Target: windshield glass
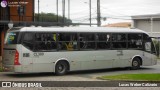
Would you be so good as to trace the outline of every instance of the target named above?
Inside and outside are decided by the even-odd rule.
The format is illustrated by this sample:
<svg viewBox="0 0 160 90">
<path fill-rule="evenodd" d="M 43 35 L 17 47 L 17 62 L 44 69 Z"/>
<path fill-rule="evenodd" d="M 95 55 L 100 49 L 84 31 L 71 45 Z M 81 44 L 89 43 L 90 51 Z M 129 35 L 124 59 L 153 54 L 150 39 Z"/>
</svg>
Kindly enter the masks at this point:
<svg viewBox="0 0 160 90">
<path fill-rule="evenodd" d="M 10 32 L 6 34 L 5 40 L 5 44 L 17 44 L 19 32 Z"/>
</svg>

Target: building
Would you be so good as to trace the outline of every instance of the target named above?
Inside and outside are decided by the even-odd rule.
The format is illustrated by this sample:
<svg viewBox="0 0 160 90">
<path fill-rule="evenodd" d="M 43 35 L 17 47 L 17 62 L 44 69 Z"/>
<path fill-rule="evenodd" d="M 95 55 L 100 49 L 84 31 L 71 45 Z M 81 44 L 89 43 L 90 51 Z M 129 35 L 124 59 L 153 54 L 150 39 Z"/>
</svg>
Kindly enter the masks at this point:
<svg viewBox="0 0 160 90">
<path fill-rule="evenodd" d="M 129 22 L 120 22 L 118 23 L 114 23 L 102 26 L 105 27 L 116 27 L 129 28 L 131 27 L 131 23 Z"/>
<path fill-rule="evenodd" d="M 28 22 L 33 22 L 34 20 L 34 0 L 0 0 L 1 2 L 2 4 L 2 2 L 6 1 L 7 5 L 6 3 L 3 7 L 1 3 L 0 9 L 0 57 L 3 53 L 3 49 L 4 43 L 5 32 L 6 33 L 8 29 L 8 24 L 10 21 L 14 23 L 14 26 L 21 26 Z M 1 60 L 1 56 L 0 58 Z"/>
<path fill-rule="evenodd" d="M 145 31 L 149 33 L 151 36 L 156 37 L 160 37 L 160 14 L 151 14 L 149 15 L 142 15 L 132 16 L 133 21 L 132 26 L 132 28 L 137 28 Z"/>
</svg>

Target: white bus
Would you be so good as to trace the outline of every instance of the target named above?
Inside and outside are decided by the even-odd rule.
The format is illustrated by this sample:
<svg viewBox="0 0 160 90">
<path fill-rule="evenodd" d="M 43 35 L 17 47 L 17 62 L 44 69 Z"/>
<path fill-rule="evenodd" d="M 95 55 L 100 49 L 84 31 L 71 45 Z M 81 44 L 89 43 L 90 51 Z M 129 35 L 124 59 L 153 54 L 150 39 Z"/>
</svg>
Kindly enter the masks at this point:
<svg viewBox="0 0 160 90">
<path fill-rule="evenodd" d="M 157 63 L 156 56 L 156 51 L 153 43 L 151 39 L 148 34 L 141 30 L 136 29 L 120 28 L 93 27 L 66 27 L 62 28 L 44 27 L 24 27 L 20 28 L 14 28 L 6 33 L 5 43 L 3 59 L 3 64 L 4 68 L 10 71 L 22 73 L 26 73 L 49 72 L 53 72 L 59 75 L 63 75 L 70 71 L 84 70 L 99 69 L 113 68 L 122 67 L 130 67 L 133 69 L 137 69 L 141 66 L 154 65 Z"/>
</svg>

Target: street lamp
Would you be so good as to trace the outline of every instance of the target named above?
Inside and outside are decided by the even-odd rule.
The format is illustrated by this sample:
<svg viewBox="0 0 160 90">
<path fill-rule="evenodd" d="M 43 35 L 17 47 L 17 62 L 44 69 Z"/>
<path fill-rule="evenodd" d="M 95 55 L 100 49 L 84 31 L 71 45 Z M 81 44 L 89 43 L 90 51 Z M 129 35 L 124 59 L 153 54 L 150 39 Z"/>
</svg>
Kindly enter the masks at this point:
<svg viewBox="0 0 160 90">
<path fill-rule="evenodd" d="M 13 27 L 13 22 L 11 20 L 8 24 L 9 29 L 12 29 Z"/>
</svg>

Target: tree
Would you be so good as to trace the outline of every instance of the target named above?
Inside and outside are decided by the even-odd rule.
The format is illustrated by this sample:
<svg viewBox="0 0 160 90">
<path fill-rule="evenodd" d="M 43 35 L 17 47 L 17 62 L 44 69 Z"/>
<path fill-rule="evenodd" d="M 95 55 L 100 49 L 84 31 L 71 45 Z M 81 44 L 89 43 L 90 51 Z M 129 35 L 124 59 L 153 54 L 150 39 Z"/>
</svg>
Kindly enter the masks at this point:
<svg viewBox="0 0 160 90">
<path fill-rule="evenodd" d="M 53 22 L 57 23 L 57 19 L 57 15 L 56 15 L 53 13 L 45 13 L 41 12 L 43 13 L 39 13 L 39 15 L 36 13 L 35 16 L 35 21 L 40 22 Z M 68 19 L 66 17 L 64 18 L 65 22 L 65 25 L 69 25 L 68 24 L 72 23 L 72 20 Z M 62 16 L 58 16 L 59 22 L 58 23 L 63 24 L 63 17 Z M 39 16 L 39 20 L 38 21 L 38 16 Z"/>
</svg>

